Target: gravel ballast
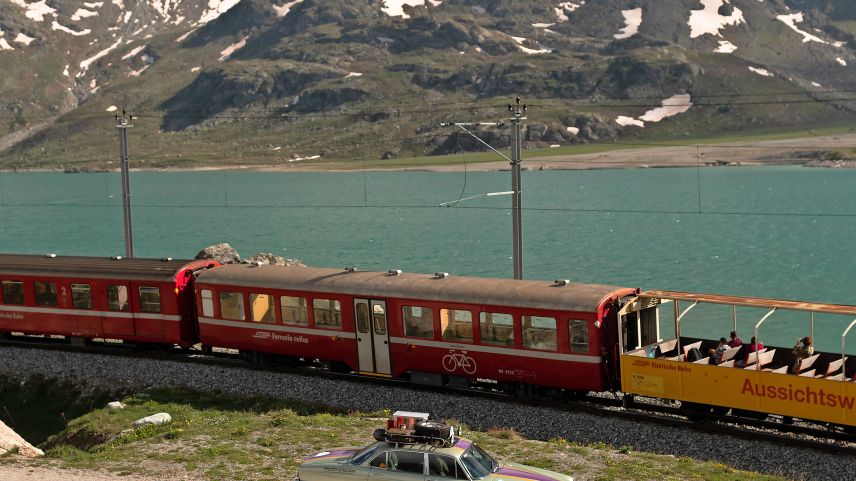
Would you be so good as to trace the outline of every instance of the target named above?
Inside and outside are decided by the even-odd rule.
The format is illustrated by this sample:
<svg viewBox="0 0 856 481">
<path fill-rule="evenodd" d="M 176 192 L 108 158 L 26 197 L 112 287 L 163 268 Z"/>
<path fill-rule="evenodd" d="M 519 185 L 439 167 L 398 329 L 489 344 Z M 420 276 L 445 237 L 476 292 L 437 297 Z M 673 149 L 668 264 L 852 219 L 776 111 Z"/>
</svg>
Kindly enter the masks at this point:
<svg viewBox="0 0 856 481">
<path fill-rule="evenodd" d="M 176 361 L 6 347 L 0 347 L 0 374 L 16 377 L 35 375 L 74 380 L 105 389 L 153 387 L 183 387 L 204 391 L 214 390 L 235 395 L 263 395 L 364 411 L 386 409 L 429 412 L 443 419 L 455 419 L 474 428 L 511 428 L 532 439 L 562 438 L 581 444 L 600 443 L 642 451 L 716 461 L 736 468 L 806 480 L 856 480 L 856 457 L 710 434 L 706 434 L 610 417 L 510 404 L 498 400 L 323 378 L 234 367 L 214 366 Z"/>
</svg>

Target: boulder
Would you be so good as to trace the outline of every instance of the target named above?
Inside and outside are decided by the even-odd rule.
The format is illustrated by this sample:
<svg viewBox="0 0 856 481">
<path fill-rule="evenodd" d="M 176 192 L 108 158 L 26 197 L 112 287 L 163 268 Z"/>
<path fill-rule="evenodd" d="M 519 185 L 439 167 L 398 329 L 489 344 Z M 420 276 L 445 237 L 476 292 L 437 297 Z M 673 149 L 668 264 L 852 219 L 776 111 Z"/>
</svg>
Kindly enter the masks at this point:
<svg viewBox="0 0 856 481">
<path fill-rule="evenodd" d="M 246 262 L 251 263 L 255 262 L 260 264 L 264 264 L 286 266 L 292 266 L 305 267 L 305 264 L 301 261 L 297 259 L 290 259 L 270 253 L 257 253 L 246 259 Z"/>
<path fill-rule="evenodd" d="M 195 259 L 212 259 L 222 264 L 233 264 L 242 262 L 240 256 L 236 250 L 227 243 L 221 243 L 204 248 L 196 255 Z"/>
<path fill-rule="evenodd" d="M 38 457 L 45 455 L 43 451 L 33 446 L 25 440 L 13 430 L 0 420 L 0 456 L 10 452 L 17 452 L 18 455 L 29 458 Z"/>
<path fill-rule="evenodd" d="M 114 401 L 107 404 L 107 408 L 112 411 L 124 409 L 127 406 L 123 403 L 118 401 Z"/>
<path fill-rule="evenodd" d="M 171 416 L 167 413 L 162 412 L 136 420 L 134 423 L 134 428 L 138 428 L 147 426 L 152 425 L 162 425 L 171 422 L 172 420 Z"/>
</svg>

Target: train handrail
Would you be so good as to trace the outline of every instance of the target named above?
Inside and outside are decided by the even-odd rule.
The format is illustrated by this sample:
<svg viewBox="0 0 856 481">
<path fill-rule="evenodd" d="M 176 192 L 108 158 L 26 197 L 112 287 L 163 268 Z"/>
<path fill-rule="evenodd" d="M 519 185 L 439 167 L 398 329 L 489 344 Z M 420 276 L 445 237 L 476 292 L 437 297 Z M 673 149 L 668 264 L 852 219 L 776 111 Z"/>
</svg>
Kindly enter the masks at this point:
<svg viewBox="0 0 856 481">
<path fill-rule="evenodd" d="M 846 356 L 845 343 L 845 339 L 850 330 L 856 325 L 856 319 L 854 319 L 845 330 L 842 335 L 842 381 L 846 382 L 847 379 L 846 374 Z"/>
<path fill-rule="evenodd" d="M 698 304 L 699 301 L 695 301 L 681 313 L 676 316 L 676 322 L 675 320 L 676 328 L 676 336 L 678 340 L 677 347 L 679 353 L 682 352 L 681 349 L 682 348 L 681 343 L 680 322 L 683 317 Z M 675 301 L 675 307 L 676 313 L 679 309 L 678 301 Z"/>
<path fill-rule="evenodd" d="M 760 340 L 759 333 L 760 327 L 766 320 L 776 312 L 777 308 L 774 307 L 766 314 L 755 324 L 754 330 L 755 336 L 754 335 L 756 347 Z M 756 361 L 756 370 L 761 371 L 761 363 Z"/>
</svg>

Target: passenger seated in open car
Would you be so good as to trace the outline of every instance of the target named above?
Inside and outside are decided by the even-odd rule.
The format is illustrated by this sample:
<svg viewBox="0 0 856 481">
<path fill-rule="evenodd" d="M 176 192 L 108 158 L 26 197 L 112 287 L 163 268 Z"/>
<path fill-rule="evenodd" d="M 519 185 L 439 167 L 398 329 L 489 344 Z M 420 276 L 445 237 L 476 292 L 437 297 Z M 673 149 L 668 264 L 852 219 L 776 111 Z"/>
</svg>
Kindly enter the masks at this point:
<svg viewBox="0 0 856 481">
<path fill-rule="evenodd" d="M 709 349 L 708 354 L 711 360 L 710 364 L 721 364 L 723 356 L 725 352 L 729 347 L 725 338 L 721 337 L 718 345 L 716 349 Z"/>
</svg>

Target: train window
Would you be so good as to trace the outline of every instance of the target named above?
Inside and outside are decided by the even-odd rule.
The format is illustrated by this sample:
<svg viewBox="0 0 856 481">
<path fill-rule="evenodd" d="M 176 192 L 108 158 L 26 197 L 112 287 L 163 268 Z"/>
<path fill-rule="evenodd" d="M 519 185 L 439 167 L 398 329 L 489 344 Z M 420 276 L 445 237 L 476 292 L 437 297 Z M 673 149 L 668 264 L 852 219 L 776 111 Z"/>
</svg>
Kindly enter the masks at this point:
<svg viewBox="0 0 856 481">
<path fill-rule="evenodd" d="M 314 299 L 313 302 L 315 325 L 318 327 L 336 329 L 341 328 L 341 306 L 339 300 L 318 299 Z"/>
<path fill-rule="evenodd" d="M 364 303 L 357 303 L 356 306 L 356 320 L 358 332 L 365 334 L 369 332 L 369 322 L 368 305 Z"/>
<path fill-rule="evenodd" d="M 430 339 L 434 337 L 433 309 L 428 307 L 410 306 L 402 306 L 402 317 L 404 325 L 404 330 L 405 336 Z"/>
<path fill-rule="evenodd" d="M 509 314 L 500 313 L 480 312 L 480 326 L 481 342 L 484 344 L 489 344 L 506 346 L 510 346 L 514 344 L 514 337 L 513 316 Z"/>
<path fill-rule="evenodd" d="M 298 297 L 282 296 L 280 300 L 282 315 L 282 320 L 284 324 L 303 326 L 307 326 L 308 324 L 307 302 L 305 298 Z"/>
<path fill-rule="evenodd" d="M 127 287 L 123 285 L 107 285 L 107 291 L 108 309 L 112 311 L 128 311 L 130 310 Z"/>
<path fill-rule="evenodd" d="M 571 352 L 582 353 L 588 353 L 589 351 L 588 323 L 586 321 L 578 320 L 570 320 L 570 344 Z"/>
<path fill-rule="evenodd" d="M 238 292 L 226 292 L 222 291 L 219 292 L 221 316 L 225 319 L 241 320 L 245 320 L 245 316 L 243 295 Z"/>
<path fill-rule="evenodd" d="M 523 343 L 524 347 L 532 349 L 557 351 L 556 319 L 551 317 L 531 316 L 522 316 L 522 327 Z"/>
<path fill-rule="evenodd" d="M 140 308 L 141 312 L 147 312 L 154 313 L 161 312 L 161 298 L 159 288 L 155 287 L 140 287 L 139 290 Z"/>
<path fill-rule="evenodd" d="M 374 334 L 379 335 L 387 335 L 387 325 L 385 307 L 380 304 L 372 304 L 373 316 Z"/>
<path fill-rule="evenodd" d="M 24 291 L 23 282 L 19 281 L 2 281 L 2 299 L 5 304 L 24 304 Z"/>
<path fill-rule="evenodd" d="M 253 322 L 260 322 L 270 324 L 275 324 L 276 322 L 273 296 L 265 294 L 250 294 L 250 299 L 252 318 Z"/>
<path fill-rule="evenodd" d="M 472 315 L 470 311 L 447 309 L 440 309 L 440 320 L 443 339 L 457 341 L 472 342 L 473 338 Z"/>
<path fill-rule="evenodd" d="M 203 316 L 210 317 L 214 317 L 214 312 L 213 295 L 211 290 L 203 289 L 205 290 L 201 290 L 202 312 Z"/>
<path fill-rule="evenodd" d="M 42 282 L 37 281 L 33 282 L 36 305 L 45 306 L 54 306 L 58 305 L 56 284 L 51 282 Z"/>
<path fill-rule="evenodd" d="M 72 302 L 74 307 L 81 309 L 92 309 L 92 303 L 91 286 L 88 284 L 71 284 L 72 296 Z"/>
</svg>

